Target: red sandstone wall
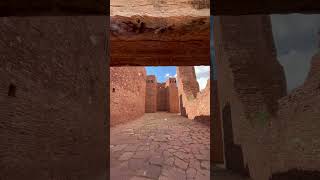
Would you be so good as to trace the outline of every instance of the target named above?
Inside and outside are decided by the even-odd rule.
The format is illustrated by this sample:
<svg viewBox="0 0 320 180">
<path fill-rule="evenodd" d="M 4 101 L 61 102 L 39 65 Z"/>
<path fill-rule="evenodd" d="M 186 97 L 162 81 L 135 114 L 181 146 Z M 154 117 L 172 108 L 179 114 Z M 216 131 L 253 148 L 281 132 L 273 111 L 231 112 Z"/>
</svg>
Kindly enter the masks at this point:
<svg viewBox="0 0 320 180">
<path fill-rule="evenodd" d="M 149 75 L 147 76 L 146 85 L 146 92 L 145 101 L 146 99 L 145 106 L 145 112 L 148 113 L 152 113 L 157 111 L 157 81 L 155 76 L 153 75 Z"/>
<path fill-rule="evenodd" d="M 196 79 L 195 71 L 193 66 L 180 66 L 178 67 L 177 68 L 178 86 L 180 105 L 180 109 L 181 115 L 187 116 L 190 119 L 201 118 L 201 119 L 205 118 L 205 119 L 209 120 L 210 112 L 210 81 L 208 81 L 206 88 L 202 91 L 200 93 L 198 83 Z"/>
<path fill-rule="evenodd" d="M 169 78 L 166 82 L 166 86 L 168 98 L 167 107 L 168 107 L 168 111 L 172 113 L 179 113 L 179 101 L 178 88 L 176 82 L 176 78 Z"/>
<path fill-rule="evenodd" d="M 165 83 L 158 83 L 157 86 L 157 111 L 166 111 L 170 110 L 167 108 L 169 107 L 168 104 L 168 92 L 165 86 Z"/>
<path fill-rule="evenodd" d="M 294 168 L 309 170 L 316 170 L 320 165 L 320 157 L 316 155 L 320 148 L 320 143 L 314 140 L 315 137 L 320 137 L 319 130 L 320 124 L 317 120 L 320 116 L 320 110 L 319 106 L 320 98 L 318 91 L 319 77 L 319 55 L 314 56 L 313 62 L 309 76 L 304 85 L 298 88 L 288 95 L 285 95 L 285 80 L 283 70 L 275 57 L 270 21 L 268 16 L 240 16 L 238 17 L 215 17 L 214 29 L 215 43 L 215 52 L 217 65 L 218 91 L 220 111 L 221 116 L 223 107 L 228 103 L 231 105 L 231 115 L 234 138 L 234 142 L 242 147 L 244 160 L 244 166 L 248 165 L 252 179 L 257 180 L 267 180 L 274 172 L 285 171 Z M 268 115 L 266 119 L 256 115 L 262 113 Z"/>
<path fill-rule="evenodd" d="M 108 108 L 106 103 L 107 81 L 107 72 L 105 41 L 105 28 L 108 23 L 108 18 L 104 17 L 0 17 L 0 24 L 0 124 L 0 179 L 9 180 L 44 180 L 55 179 L 106 180 L 106 164 L 106 130 L 105 123 L 108 119 Z"/>
<path fill-rule="evenodd" d="M 146 86 L 146 72 L 144 67 L 136 67 L 130 66 L 132 67 L 110 67 L 110 115 L 111 113 L 110 125 L 112 126 L 132 120 L 133 120 L 141 116 L 145 113 L 145 109 L 146 105 L 145 106 Z"/>
</svg>

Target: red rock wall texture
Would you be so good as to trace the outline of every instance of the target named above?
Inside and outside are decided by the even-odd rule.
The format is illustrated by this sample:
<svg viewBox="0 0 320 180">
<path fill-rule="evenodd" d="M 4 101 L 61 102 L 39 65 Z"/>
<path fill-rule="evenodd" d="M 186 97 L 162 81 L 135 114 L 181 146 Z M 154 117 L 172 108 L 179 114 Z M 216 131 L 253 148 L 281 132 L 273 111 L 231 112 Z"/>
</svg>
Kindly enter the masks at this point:
<svg viewBox="0 0 320 180">
<path fill-rule="evenodd" d="M 61 17 L 0 17 L 0 24 L 0 112 L 0 173 L 0 179 L 11 180 L 31 179 L 36 180 L 63 179 L 72 179 L 87 180 L 95 179 L 106 180 L 106 150 L 107 144 L 105 123 L 108 119 L 107 114 L 106 94 L 107 90 L 107 71 L 105 43 L 105 28 L 109 19 L 105 17 Z"/>
<path fill-rule="evenodd" d="M 229 17 L 227 16 L 215 17 L 214 30 L 215 53 L 217 65 L 218 91 L 220 114 L 223 117 L 222 109 L 224 109 L 225 105 L 230 104 L 231 112 L 231 120 L 234 139 L 234 143 L 242 148 L 244 161 L 243 166 L 248 166 L 251 177 L 255 180 L 267 180 L 274 173 L 281 171 L 286 171 L 293 168 L 297 168 L 307 170 L 316 170 L 320 165 L 320 159 L 316 154 L 320 149 L 320 143 L 313 140 L 316 137 L 320 137 L 319 130 L 320 124 L 314 120 L 320 117 L 319 110 L 319 91 L 316 84 L 319 84 L 319 68 L 317 59 L 318 55 L 314 56 L 312 67 L 309 76 L 304 85 L 288 95 L 286 95 L 286 85 L 283 69 L 277 61 L 273 43 L 270 20 L 268 16 L 260 15 L 262 16 L 247 16 Z"/>
<path fill-rule="evenodd" d="M 145 113 L 146 109 L 146 72 L 144 67 L 134 67 L 110 67 L 110 116 L 111 114 L 110 125 L 112 126 L 132 120 L 133 120 L 141 116 Z"/>
<path fill-rule="evenodd" d="M 158 65 L 162 66 L 185 65 L 210 65 L 210 20 L 209 16 L 198 17 L 178 16 L 165 17 L 137 16 L 128 17 L 118 16 L 112 16 L 110 26 L 110 45 L 111 60 L 110 64 L 113 66 L 122 66 L 133 65 L 139 66 Z"/>
<path fill-rule="evenodd" d="M 157 81 L 155 76 L 153 75 L 149 75 L 147 76 L 146 85 L 146 89 L 145 106 L 145 112 L 148 113 L 152 113 L 157 111 Z"/>
<path fill-rule="evenodd" d="M 174 113 L 178 113 L 179 111 L 179 106 L 178 89 L 176 85 L 176 79 L 174 78 L 170 78 L 164 83 L 157 83 L 156 77 L 153 75 L 148 75 L 147 78 L 146 99 L 146 112 L 149 113 L 149 112 L 166 111 Z"/>
<path fill-rule="evenodd" d="M 168 92 L 165 86 L 165 83 L 157 83 L 157 111 L 168 111 L 169 104 L 168 103 Z"/>
<path fill-rule="evenodd" d="M 170 78 L 166 81 L 166 85 L 165 86 L 167 90 L 168 95 L 167 99 L 168 97 L 167 107 L 168 105 L 168 111 L 172 113 L 179 113 L 179 103 L 178 88 L 176 82 L 176 78 Z"/>
<path fill-rule="evenodd" d="M 194 66 L 181 66 L 177 67 L 178 86 L 180 105 L 180 109 L 181 115 L 185 116 L 191 119 L 199 118 L 203 116 L 207 119 L 209 119 L 210 113 L 210 81 L 208 81 L 206 88 L 202 91 L 200 93 L 198 82 L 197 82 L 195 73 Z"/>
</svg>

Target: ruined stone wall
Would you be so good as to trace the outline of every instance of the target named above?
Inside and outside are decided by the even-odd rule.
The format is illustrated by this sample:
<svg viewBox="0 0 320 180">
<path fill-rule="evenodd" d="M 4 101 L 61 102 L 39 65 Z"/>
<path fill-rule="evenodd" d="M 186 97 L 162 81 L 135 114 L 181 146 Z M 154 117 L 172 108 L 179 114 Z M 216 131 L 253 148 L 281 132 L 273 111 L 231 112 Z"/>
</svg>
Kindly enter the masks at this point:
<svg viewBox="0 0 320 180">
<path fill-rule="evenodd" d="M 141 116 L 145 113 L 146 101 L 145 99 L 146 95 L 146 71 L 144 67 L 136 67 L 130 66 L 132 67 L 110 67 L 110 112 L 111 118 L 110 125 L 112 126 L 132 120 L 133 120 Z"/>
<path fill-rule="evenodd" d="M 175 113 L 179 112 L 179 106 L 178 91 L 175 78 L 170 78 L 164 83 L 157 83 L 156 78 L 154 75 L 148 75 L 147 78 L 146 99 L 146 112 L 166 111 L 170 112 Z"/>
<path fill-rule="evenodd" d="M 31 179 L 36 180 L 53 179 L 106 180 L 106 149 L 107 145 L 106 134 L 107 129 L 105 125 L 108 118 L 108 108 L 106 103 L 107 95 L 107 77 L 108 71 L 106 61 L 107 57 L 105 46 L 105 28 L 108 23 L 108 18 L 104 17 L 61 17 L 0 17 L 0 134 L 0 169 L 1 175 L 0 179 L 9 180 Z"/>
<path fill-rule="evenodd" d="M 319 131 L 315 131 L 319 126 L 314 120 L 319 114 L 318 99 L 319 93 L 317 93 L 315 83 L 312 87 L 308 82 L 297 91 L 286 95 L 286 84 L 283 69 L 276 58 L 276 54 L 273 43 L 270 20 L 268 16 L 260 15 L 262 16 L 245 16 L 229 17 L 227 16 L 215 17 L 214 30 L 215 56 L 217 65 L 218 93 L 220 110 L 220 114 L 223 119 L 223 110 L 226 105 L 230 103 L 233 137 L 232 141 L 240 148 L 239 155 L 244 157 L 243 167 L 248 166 L 251 177 L 255 180 L 267 180 L 274 172 L 285 171 L 292 168 L 299 168 L 307 170 L 313 170 L 319 167 L 319 158 L 315 154 L 319 149 L 319 143 L 312 140 L 312 137 L 319 137 Z"/>
<path fill-rule="evenodd" d="M 180 109 L 181 115 L 188 117 L 190 119 L 200 118 L 204 118 L 209 120 L 210 112 L 210 83 L 207 83 L 207 84 L 206 88 L 202 91 L 200 93 L 198 83 L 196 79 L 195 71 L 193 66 L 178 66 L 177 69 L 178 85 L 179 99 Z"/>
<path fill-rule="evenodd" d="M 320 50 L 313 57 L 311 63 L 311 69 L 304 84 L 294 90 L 289 94 L 279 100 L 279 110 L 277 119 L 272 122 L 273 146 L 272 155 L 273 153 L 272 173 L 284 172 L 296 168 L 312 171 L 317 170 L 319 175 L 320 159 L 319 153 L 320 151 L 320 144 L 319 140 L 320 134 L 319 130 L 320 126 L 319 118 L 320 114 Z"/>
<path fill-rule="evenodd" d="M 166 111 L 170 110 L 167 108 L 169 108 L 168 103 L 168 92 L 166 86 L 165 88 L 165 83 L 158 83 L 157 86 L 157 111 Z"/>
<path fill-rule="evenodd" d="M 169 78 L 166 82 L 165 86 L 167 90 L 167 101 L 168 111 L 172 113 L 178 113 L 179 111 L 179 103 L 178 88 L 176 82 L 176 78 Z"/>
<path fill-rule="evenodd" d="M 148 113 L 152 113 L 157 111 L 157 81 L 155 76 L 153 75 L 149 75 L 147 76 L 146 87 L 146 94 L 145 101 L 146 99 L 145 106 L 145 112 Z"/>
</svg>

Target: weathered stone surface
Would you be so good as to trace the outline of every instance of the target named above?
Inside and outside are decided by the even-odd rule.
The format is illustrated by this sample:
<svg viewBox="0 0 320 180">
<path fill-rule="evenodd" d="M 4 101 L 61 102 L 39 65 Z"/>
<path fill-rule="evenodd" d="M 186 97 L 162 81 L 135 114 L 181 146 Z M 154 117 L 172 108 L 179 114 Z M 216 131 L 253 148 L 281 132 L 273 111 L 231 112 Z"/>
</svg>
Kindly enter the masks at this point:
<svg viewBox="0 0 320 180">
<path fill-rule="evenodd" d="M 157 111 L 168 111 L 168 92 L 165 86 L 165 83 L 157 83 Z"/>
<path fill-rule="evenodd" d="M 229 118 L 231 123 L 226 126 L 232 125 L 231 133 L 233 138 L 225 139 L 225 142 L 232 142 L 242 148 L 243 166 L 247 165 L 249 169 L 252 179 L 266 180 L 270 178 L 273 173 L 284 172 L 294 168 L 298 168 L 302 170 L 316 170 L 320 165 L 320 158 L 317 154 L 320 150 L 320 143 L 313 137 L 320 137 L 319 131 L 320 123 L 314 119 L 319 119 L 320 115 L 319 98 L 319 55 L 318 53 L 312 58 L 311 69 L 304 84 L 294 90 L 290 94 L 286 94 L 285 79 L 282 66 L 277 61 L 273 43 L 270 20 L 268 16 L 246 16 L 228 17 L 222 16 L 215 19 L 214 27 L 215 43 L 215 51 L 217 66 L 218 90 L 220 111 L 224 125 Z M 228 111 L 223 111 L 228 107 L 230 107 Z"/>
<path fill-rule="evenodd" d="M 166 111 L 174 113 L 178 113 L 179 112 L 179 108 L 178 89 L 176 83 L 176 79 L 174 78 L 170 78 L 164 83 L 157 83 L 156 77 L 153 75 L 148 75 L 147 78 L 146 100 L 146 112 L 150 113 L 151 112 L 162 111 Z M 161 141 L 165 141 L 169 140 L 165 137 L 152 137 L 154 140 L 155 138 Z"/>
<path fill-rule="evenodd" d="M 180 112 L 179 105 L 178 86 L 177 88 L 176 78 L 170 78 L 166 81 L 166 85 L 165 86 L 167 90 L 168 100 L 168 111 L 172 113 L 176 113 Z"/>
<path fill-rule="evenodd" d="M 134 153 L 132 152 L 126 152 L 122 154 L 119 159 L 120 161 L 124 161 L 128 160 L 132 157 Z"/>
<path fill-rule="evenodd" d="M 145 106 L 146 84 L 146 72 L 144 67 L 110 67 L 110 114 L 111 118 L 110 125 L 112 126 L 117 125 L 121 123 L 127 122 L 129 120 L 133 120 L 143 115 L 145 111 Z"/>
<path fill-rule="evenodd" d="M 111 66 L 135 65 L 139 66 L 156 65 L 186 65 L 210 65 L 210 17 L 190 17 L 186 16 L 180 17 L 160 17 L 138 16 L 127 17 L 117 16 L 111 17 L 110 30 L 110 46 Z"/>
<path fill-rule="evenodd" d="M 148 113 L 153 113 L 157 111 L 157 89 L 158 91 L 157 84 L 157 80 L 155 76 L 156 75 L 148 75 L 147 77 L 146 84 L 146 88 L 145 107 L 145 112 Z"/>
<path fill-rule="evenodd" d="M 210 0 L 110 0 L 110 16 L 119 15 L 124 16 L 141 15 L 156 16 L 160 17 L 177 16 L 210 16 Z"/>
<path fill-rule="evenodd" d="M 189 170 L 189 177 L 192 176 L 197 177 L 197 173 L 194 171 L 202 171 L 198 174 L 203 179 L 209 180 L 206 170 L 200 166 L 200 161 L 194 158 L 196 155 L 209 154 L 209 148 L 204 145 L 210 143 L 209 131 L 209 127 L 196 121 L 188 121 L 186 118 L 176 114 L 160 112 L 155 113 L 148 113 L 134 121 L 130 121 L 127 123 L 117 126 L 111 128 L 111 139 L 116 138 L 118 146 L 113 143 L 111 144 L 113 149 L 119 146 L 119 151 L 111 151 L 111 174 L 116 178 L 125 178 L 127 179 L 141 177 L 153 179 L 182 180 L 186 180 L 188 169 L 193 168 L 193 170 Z M 133 153 L 135 153 L 128 161 L 121 161 L 121 156 L 125 156 L 127 160 L 130 155 L 122 155 L 129 153 L 125 151 L 129 145 L 123 146 L 129 142 L 124 140 L 132 135 L 121 133 L 121 129 L 128 129 L 128 128 L 132 129 L 135 136 L 162 137 L 166 138 L 171 137 L 171 141 L 158 141 L 158 139 L 148 138 L 135 143 L 144 150 L 136 149 Z M 191 141 L 191 145 L 182 143 L 184 139 L 188 139 Z M 209 162 L 211 156 L 202 156 L 204 160 Z M 191 150 L 187 151 L 191 147 L 199 151 L 192 152 Z M 164 123 L 164 117 L 171 120 Z M 151 147 L 154 146 L 159 147 L 155 149 L 146 147 Z M 173 150 L 171 154 L 170 150 Z M 127 162 L 127 164 L 122 163 Z"/>
<path fill-rule="evenodd" d="M 196 176 L 197 172 L 197 170 L 193 168 L 188 168 L 186 172 L 187 178 L 194 178 Z"/>
<path fill-rule="evenodd" d="M 188 166 L 188 163 L 187 163 L 179 158 L 175 158 L 175 165 L 180 168 L 184 170 L 186 170 Z"/>
<path fill-rule="evenodd" d="M 19 180 L 24 179 L 72 179 L 76 178 L 80 180 L 97 179 L 106 179 L 106 149 L 107 145 L 106 134 L 108 130 L 104 124 L 108 120 L 107 111 L 108 107 L 105 101 L 107 97 L 107 81 L 108 77 L 107 60 L 105 45 L 105 28 L 108 23 L 108 17 L 12 17 L 0 18 L 0 117 L 1 121 L 0 130 L 1 147 L 0 154 L 1 158 L 0 165 L 1 179 Z"/>
<path fill-rule="evenodd" d="M 178 66 L 177 69 L 178 86 L 179 96 L 180 109 L 181 115 L 188 117 L 189 119 L 202 120 L 209 122 L 210 120 L 210 80 L 208 80 L 207 84 L 205 89 L 200 92 L 199 87 L 199 85 L 196 79 L 195 71 L 193 66 Z"/>
</svg>

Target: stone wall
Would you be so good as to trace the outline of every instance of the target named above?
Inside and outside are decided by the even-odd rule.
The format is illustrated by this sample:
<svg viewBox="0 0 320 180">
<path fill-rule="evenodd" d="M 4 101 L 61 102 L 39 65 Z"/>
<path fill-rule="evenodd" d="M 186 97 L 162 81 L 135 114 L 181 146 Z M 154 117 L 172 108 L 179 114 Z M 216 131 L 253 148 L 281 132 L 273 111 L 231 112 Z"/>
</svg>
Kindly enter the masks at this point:
<svg viewBox="0 0 320 180">
<path fill-rule="evenodd" d="M 262 15 L 258 16 L 227 16 L 215 17 L 214 30 L 215 55 L 217 67 L 218 91 L 220 114 L 224 120 L 223 108 L 230 106 L 231 121 L 234 146 L 241 148 L 237 152 L 243 159 L 243 171 L 248 167 L 252 179 L 257 180 L 266 180 L 270 178 L 273 173 L 285 171 L 295 168 L 306 170 L 316 170 L 319 166 L 320 158 L 314 153 L 319 152 L 320 143 L 313 141 L 314 137 L 319 137 L 319 130 L 320 124 L 314 121 L 319 115 L 319 91 L 316 84 L 319 84 L 319 76 L 312 73 L 320 71 L 311 71 L 309 75 L 310 81 L 307 79 L 304 85 L 288 95 L 286 95 L 286 84 L 283 69 L 276 58 L 276 53 L 274 47 L 269 16 Z M 312 68 L 317 69 L 316 56 L 313 61 Z M 224 152 L 228 151 L 225 145 Z M 225 122 L 223 120 L 222 127 Z"/>
<path fill-rule="evenodd" d="M 188 117 L 189 119 L 193 119 L 198 118 L 202 119 L 204 118 L 209 120 L 210 112 L 210 81 L 208 81 L 206 88 L 202 91 L 200 93 L 199 89 L 199 85 L 196 79 L 195 70 L 194 71 L 194 66 L 181 66 L 177 67 L 178 86 L 180 109 L 181 115 Z"/>
<path fill-rule="evenodd" d="M 157 111 L 157 81 L 155 75 L 149 75 L 147 76 L 146 87 L 146 94 L 145 101 L 146 99 L 145 106 L 145 112 L 148 113 L 153 113 Z"/>
<path fill-rule="evenodd" d="M 105 28 L 108 23 L 108 18 L 104 17 L 61 17 L 0 17 L 0 24 L 0 139 L 0 165 L 1 179 L 12 180 L 31 179 L 36 180 L 53 179 L 106 180 L 107 159 L 106 150 L 107 145 L 106 134 L 107 129 L 106 125 L 108 108 L 106 103 L 107 95 L 107 59 L 105 45 L 106 36 Z"/>
<path fill-rule="evenodd" d="M 165 83 L 157 83 L 157 111 L 166 111 L 170 110 L 167 108 L 169 107 L 168 100 L 168 92 L 165 86 Z"/>
<path fill-rule="evenodd" d="M 168 95 L 167 99 L 168 97 L 167 107 L 168 105 L 168 111 L 172 113 L 179 113 L 179 103 L 178 88 L 176 82 L 176 78 L 169 78 L 166 82 L 165 86 L 167 90 Z"/>
<path fill-rule="evenodd" d="M 212 87 L 211 92 L 211 107 L 212 111 L 209 111 L 212 113 L 211 118 L 212 116 L 213 129 L 211 133 L 213 133 L 213 141 L 215 145 L 213 147 L 213 162 L 216 163 L 220 163 L 220 164 L 224 162 L 223 143 L 222 137 L 223 139 L 222 130 L 222 122 L 220 112 L 219 100 L 218 95 L 217 80 L 212 80 L 210 87 L 211 86 Z"/>
<path fill-rule="evenodd" d="M 133 120 L 141 116 L 145 113 L 146 103 L 145 96 L 146 98 L 146 71 L 144 67 L 110 67 L 110 112 L 111 118 L 110 125 L 112 126 L 132 120 Z"/>
</svg>

